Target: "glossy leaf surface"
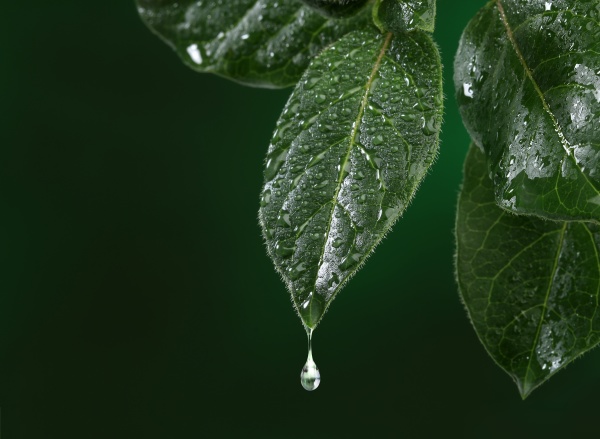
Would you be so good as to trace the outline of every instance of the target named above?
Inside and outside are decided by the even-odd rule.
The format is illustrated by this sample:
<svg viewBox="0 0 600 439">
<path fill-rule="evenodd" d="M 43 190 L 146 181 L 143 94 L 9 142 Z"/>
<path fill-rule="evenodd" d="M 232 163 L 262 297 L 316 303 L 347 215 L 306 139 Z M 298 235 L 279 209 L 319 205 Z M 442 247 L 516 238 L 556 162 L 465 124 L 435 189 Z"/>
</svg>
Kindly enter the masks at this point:
<svg viewBox="0 0 600 439">
<path fill-rule="evenodd" d="M 532 1 L 496 0 L 484 7 L 468 25 L 461 40 L 455 63 L 455 86 L 464 122 L 473 140 L 485 150 L 498 204 L 517 213 L 532 214 L 556 220 L 600 220 L 600 126 L 597 122 L 600 110 L 600 1 L 536 0 Z"/>
<path fill-rule="evenodd" d="M 314 328 L 339 289 L 359 267 L 405 209 L 437 153 L 442 111 L 441 69 L 439 55 L 429 36 L 421 32 L 395 37 L 390 34 L 382 35 L 374 31 L 353 31 L 314 60 L 292 94 L 279 120 L 268 152 L 260 213 L 260 219 L 269 253 L 291 292 L 296 307 L 306 326 Z"/>
<path fill-rule="evenodd" d="M 297 0 L 145 0 L 137 0 L 139 13 L 147 25 L 175 50 L 187 65 L 198 71 L 218 74 L 248 85 L 268 87 L 281 87 L 295 84 L 313 57 L 325 47 L 350 31 L 367 26 L 371 20 L 369 7 L 347 19 L 328 19 L 312 8 Z"/>
<path fill-rule="evenodd" d="M 495 202 L 492 182 L 488 176 L 485 156 L 478 147 L 472 146 L 466 162 L 464 184 L 459 201 L 456 230 L 457 236 L 457 276 L 462 297 L 479 338 L 495 361 L 515 380 L 523 397 L 579 355 L 597 345 L 600 340 L 599 290 L 600 286 L 600 227 L 593 223 L 548 221 L 532 216 L 518 216 L 498 207 Z"/>
<path fill-rule="evenodd" d="M 374 21 L 382 30 L 398 33 L 420 29 L 429 32 L 433 32 L 435 27 L 436 5 L 436 0 L 379 0 L 373 9 Z"/>
<path fill-rule="evenodd" d="M 363 7 L 367 0 L 301 0 L 306 4 L 315 8 L 330 17 L 342 17 L 351 15 Z"/>
</svg>

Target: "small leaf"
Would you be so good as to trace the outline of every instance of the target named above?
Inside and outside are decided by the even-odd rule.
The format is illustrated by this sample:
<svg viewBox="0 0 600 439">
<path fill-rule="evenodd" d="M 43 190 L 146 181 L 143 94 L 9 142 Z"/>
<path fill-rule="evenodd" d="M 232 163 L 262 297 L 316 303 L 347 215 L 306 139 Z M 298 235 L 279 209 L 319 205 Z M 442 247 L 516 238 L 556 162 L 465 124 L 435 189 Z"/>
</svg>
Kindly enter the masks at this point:
<svg viewBox="0 0 600 439">
<path fill-rule="evenodd" d="M 494 0 L 484 7 L 468 25 L 462 37 L 455 63 L 455 86 L 464 122 L 475 143 L 485 149 L 498 205 L 517 213 L 532 214 L 555 220 L 585 220 L 600 221 L 600 125 L 596 122 L 600 111 L 600 1 L 542 1 Z"/>
<path fill-rule="evenodd" d="M 433 32 L 435 27 L 436 5 L 436 0 L 377 0 L 373 9 L 373 16 L 375 24 L 383 31 L 390 31 L 395 33 L 399 33 L 419 29 L 429 32 Z"/>
<path fill-rule="evenodd" d="M 407 206 L 437 153 L 442 110 L 441 67 L 438 51 L 428 35 L 421 32 L 394 37 L 369 30 L 352 32 L 327 49 L 313 61 L 292 94 L 279 120 L 268 152 L 260 214 L 260 218 L 269 253 L 290 291 L 299 314 L 307 327 L 314 328 L 340 288 L 357 270 Z"/>
<path fill-rule="evenodd" d="M 363 7 L 367 0 L 301 0 L 306 4 L 320 11 L 327 16 L 332 17 L 339 17 L 348 16 L 353 14 L 362 7 Z"/>
<path fill-rule="evenodd" d="M 327 19 L 318 12 L 296 0 L 137 0 L 139 13 L 147 25 L 178 53 L 187 65 L 198 71 L 218 74 L 248 85 L 267 87 L 283 87 L 295 84 L 311 61 L 322 49 L 350 31 L 368 26 L 371 19 L 370 7 L 347 19 Z"/>
<path fill-rule="evenodd" d="M 530 216 L 517 216 L 498 207 L 494 200 L 493 183 L 487 175 L 486 157 L 477 146 L 472 146 L 466 161 L 464 185 L 459 199 L 456 228 L 457 238 L 457 276 L 462 297 L 479 338 L 491 356 L 515 381 L 523 397 L 577 357 L 598 344 L 600 337 L 599 291 L 600 287 L 600 227 L 592 223 L 549 221 Z"/>
</svg>

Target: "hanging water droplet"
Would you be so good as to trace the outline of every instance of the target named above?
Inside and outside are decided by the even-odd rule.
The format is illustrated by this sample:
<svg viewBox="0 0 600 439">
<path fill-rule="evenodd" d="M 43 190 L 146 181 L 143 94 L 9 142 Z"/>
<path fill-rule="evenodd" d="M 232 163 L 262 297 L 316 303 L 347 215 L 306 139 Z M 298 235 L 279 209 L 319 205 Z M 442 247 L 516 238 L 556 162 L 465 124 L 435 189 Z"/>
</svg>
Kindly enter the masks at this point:
<svg viewBox="0 0 600 439">
<path fill-rule="evenodd" d="M 301 372 L 301 383 L 304 389 L 308 391 L 312 391 L 318 388 L 321 380 L 320 374 L 319 370 L 314 361 L 312 355 L 312 336 L 313 330 L 307 330 L 308 340 L 308 353 L 307 360 Z"/>
</svg>

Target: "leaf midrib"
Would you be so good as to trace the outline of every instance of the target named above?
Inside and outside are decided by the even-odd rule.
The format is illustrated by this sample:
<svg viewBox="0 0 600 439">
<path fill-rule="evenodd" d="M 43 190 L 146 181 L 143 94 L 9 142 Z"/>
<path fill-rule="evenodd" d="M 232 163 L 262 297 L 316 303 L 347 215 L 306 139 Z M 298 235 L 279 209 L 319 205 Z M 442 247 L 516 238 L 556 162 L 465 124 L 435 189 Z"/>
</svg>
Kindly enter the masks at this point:
<svg viewBox="0 0 600 439">
<path fill-rule="evenodd" d="M 560 236 L 552 270 L 549 280 L 545 297 L 542 306 L 541 314 L 533 341 L 524 378 L 526 380 L 531 371 L 531 365 L 533 360 L 535 348 L 538 346 L 542 326 L 545 320 L 545 315 L 548 308 L 548 302 L 558 267 L 558 264 L 562 251 L 566 229 L 568 223 L 565 222 L 560 232 Z M 526 396 L 529 392 L 528 392 L 522 396 Z"/>
<path fill-rule="evenodd" d="M 347 151 L 343 160 L 340 164 L 340 168 L 335 192 L 332 198 L 333 203 L 330 212 L 329 218 L 327 222 L 327 229 L 325 236 L 324 243 L 320 253 L 320 260 L 318 266 L 318 271 L 323 263 L 323 258 L 331 229 L 332 221 L 336 205 L 338 205 L 338 199 L 344 178 L 343 177 L 345 168 L 351 154 L 352 150 L 355 145 L 355 141 L 365 109 L 367 105 L 372 86 L 380 67 L 385 54 L 390 44 L 393 35 L 390 31 L 386 35 L 379 53 L 366 84 L 365 89 L 361 103 L 349 140 Z M 309 308 L 309 315 L 312 315 L 312 307 L 317 288 L 318 274 L 314 282 L 313 294 L 310 299 Z M 312 322 L 315 328 L 320 318 L 316 322 Z M 325 312 L 327 305 L 326 306 L 321 315 Z"/>
<path fill-rule="evenodd" d="M 534 77 L 514 37 L 514 35 L 509 23 L 501 0 L 495 0 L 500 16 L 502 23 L 505 27 L 508 39 L 527 76 L 537 93 L 544 109 L 551 119 L 560 142 L 566 154 L 573 162 L 576 168 L 588 184 L 596 194 L 600 195 L 600 192 L 589 179 L 579 166 L 572 152 L 570 143 L 565 136 L 559 123 L 548 104 L 541 89 Z"/>
</svg>

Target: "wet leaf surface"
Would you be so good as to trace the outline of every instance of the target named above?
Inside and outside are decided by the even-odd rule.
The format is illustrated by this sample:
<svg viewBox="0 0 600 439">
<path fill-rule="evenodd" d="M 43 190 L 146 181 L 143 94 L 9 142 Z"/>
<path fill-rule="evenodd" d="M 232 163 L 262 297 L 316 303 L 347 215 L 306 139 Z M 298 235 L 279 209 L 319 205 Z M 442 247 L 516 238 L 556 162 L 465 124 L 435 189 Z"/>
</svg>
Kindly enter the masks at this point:
<svg viewBox="0 0 600 439">
<path fill-rule="evenodd" d="M 336 18 L 352 15 L 365 5 L 366 0 L 301 0 L 306 4 L 320 11 L 327 16 Z"/>
<path fill-rule="evenodd" d="M 261 200 L 260 219 L 269 253 L 292 295 L 296 307 L 306 326 L 314 328 L 341 287 L 356 271 L 405 209 L 437 153 L 442 110 L 441 67 L 438 52 L 428 35 L 420 32 L 394 37 L 373 31 L 356 31 L 347 35 L 313 61 L 293 92 L 279 120 L 267 156 L 264 187 Z"/>
<path fill-rule="evenodd" d="M 517 213 L 532 214 L 551 219 L 600 221 L 600 125 L 596 122 L 600 113 L 600 2 L 564 0 L 544 1 L 495 0 L 490 2 L 472 20 L 463 34 L 455 63 L 455 88 L 464 122 L 474 142 L 485 150 L 498 204 Z"/>
<path fill-rule="evenodd" d="M 175 50 L 187 65 L 198 71 L 218 74 L 248 85 L 267 87 L 282 87 L 296 84 L 312 58 L 327 46 L 350 31 L 370 26 L 371 13 L 368 7 L 348 19 L 328 19 L 314 9 L 297 0 L 144 0 L 137 0 L 139 13 L 147 25 Z"/>
<path fill-rule="evenodd" d="M 523 397 L 581 354 L 597 345 L 600 340 L 599 290 L 600 286 L 600 228 L 594 223 L 549 221 L 535 217 L 518 216 L 498 207 L 495 202 L 493 184 L 487 174 L 486 158 L 477 146 L 472 146 L 466 162 L 464 185 L 459 199 L 456 230 L 457 236 L 457 276 L 462 297 L 478 336 L 490 355 L 516 382 Z"/>
<path fill-rule="evenodd" d="M 433 32 L 435 26 L 436 4 L 436 0 L 381 0 L 374 9 L 374 19 L 380 28 L 389 31 L 397 33 L 420 29 L 429 32 Z"/>
</svg>

